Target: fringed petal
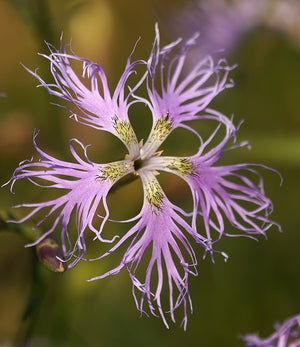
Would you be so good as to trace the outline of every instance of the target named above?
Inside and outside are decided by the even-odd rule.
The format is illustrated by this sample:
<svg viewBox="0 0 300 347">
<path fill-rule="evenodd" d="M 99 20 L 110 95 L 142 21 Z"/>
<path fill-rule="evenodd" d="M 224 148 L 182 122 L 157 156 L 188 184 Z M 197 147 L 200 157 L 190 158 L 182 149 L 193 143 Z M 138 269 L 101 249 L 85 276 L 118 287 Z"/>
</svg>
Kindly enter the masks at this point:
<svg viewBox="0 0 300 347">
<path fill-rule="evenodd" d="M 167 312 L 175 323 L 175 309 L 183 307 L 183 315 L 182 326 L 186 329 L 188 308 L 192 311 L 192 306 L 188 286 L 189 275 L 197 276 L 197 262 L 195 254 L 188 238 L 189 235 L 206 249 L 206 244 L 193 230 L 189 225 L 179 214 L 176 207 L 167 199 L 154 175 L 150 172 L 140 170 L 140 175 L 143 183 L 145 199 L 138 221 L 112 248 L 100 258 L 104 257 L 112 253 L 124 244 L 128 239 L 132 240 L 123 257 L 120 265 L 104 274 L 90 280 L 99 279 L 118 272 L 125 267 L 128 271 L 133 284 L 133 294 L 138 309 L 142 314 L 146 311 L 145 304 L 152 315 L 161 317 L 167 328 L 169 327 L 166 316 Z M 147 261 L 146 273 L 144 275 L 141 270 Z M 168 300 L 163 299 L 165 291 L 168 293 Z M 150 253 L 150 260 L 146 255 Z"/>
<path fill-rule="evenodd" d="M 160 37 L 158 28 L 156 25 L 156 35 L 148 63 L 148 68 L 147 87 L 149 100 L 145 101 L 152 113 L 153 121 L 153 125 L 148 139 L 143 149 L 145 158 L 153 154 L 173 129 L 177 128 L 183 122 L 198 119 L 200 116 L 203 120 L 207 118 L 205 111 L 212 100 L 223 90 L 233 86 L 233 82 L 228 79 L 228 74 L 235 66 L 230 67 L 224 59 L 214 62 L 212 57 L 208 56 L 196 64 L 187 74 L 186 68 L 185 70 L 188 51 L 195 44 L 198 34 L 195 35 L 185 43 L 180 46 L 181 40 L 178 40 L 164 47 L 160 48 Z M 228 123 L 228 118 L 220 116 L 220 120 Z"/>
<path fill-rule="evenodd" d="M 252 237 L 258 234 L 266 235 L 266 231 L 274 225 L 281 231 L 280 225 L 270 219 L 270 215 L 273 211 L 272 201 L 265 195 L 263 187 L 263 180 L 257 169 L 262 168 L 276 171 L 260 164 L 237 164 L 225 166 L 215 166 L 217 162 L 228 148 L 228 142 L 235 139 L 236 131 L 233 127 L 219 123 L 216 129 L 206 141 L 202 141 L 197 154 L 191 157 L 154 157 L 149 159 L 145 167 L 149 170 L 161 170 L 173 173 L 184 179 L 191 189 L 194 205 L 192 215 L 192 227 L 199 230 L 197 222 L 200 215 L 204 226 L 206 242 L 212 245 L 224 235 L 229 236 L 245 236 Z M 225 126 L 226 130 L 224 136 L 219 143 L 210 146 L 219 131 L 221 126 Z M 241 233 L 232 233 L 225 231 L 226 220 Z M 242 147 L 245 143 L 236 144 L 231 148 Z M 217 231 L 217 237 L 211 233 Z"/>
<path fill-rule="evenodd" d="M 104 242 L 112 242 L 115 238 L 108 240 L 102 238 L 101 234 L 105 221 L 108 219 L 109 213 L 106 202 L 107 195 L 113 184 L 125 175 L 133 171 L 132 163 L 128 160 L 104 164 L 95 164 L 87 157 L 86 148 L 76 139 L 70 141 L 70 150 L 76 162 L 67 162 L 59 160 L 47 154 L 37 146 L 35 133 L 34 140 L 34 146 L 41 158 L 38 162 L 29 161 L 23 161 L 15 171 L 10 181 L 12 187 L 17 180 L 22 179 L 27 179 L 32 183 L 40 187 L 47 188 L 55 188 L 64 192 L 58 197 L 49 201 L 27 204 L 22 204 L 15 207 L 27 207 L 32 209 L 25 217 L 17 221 L 12 220 L 9 222 L 22 223 L 43 210 L 47 211 L 41 219 L 37 222 L 36 227 L 40 227 L 50 216 L 54 220 L 49 228 L 34 242 L 27 246 L 32 246 L 37 244 L 55 231 L 61 222 L 61 240 L 65 258 L 71 257 L 75 259 L 71 266 L 78 262 L 84 255 L 86 249 L 84 237 L 85 230 L 89 229 L 97 236 L 95 237 Z M 98 207 L 101 201 L 105 209 L 106 215 L 102 221 L 100 229 L 94 228 L 93 221 Z M 76 213 L 76 218 L 77 234 L 69 236 L 67 228 L 73 211 Z M 74 148 L 74 142 L 80 146 L 84 153 L 85 161 L 78 155 Z"/>
<path fill-rule="evenodd" d="M 257 334 L 251 334 L 243 336 L 242 339 L 248 347 L 300 347 L 300 315 L 295 316 L 291 317 L 286 320 L 281 324 L 277 323 L 275 326 L 275 332 L 268 337 L 264 338 L 260 338 Z"/>
<path fill-rule="evenodd" d="M 87 59 L 79 57 L 72 52 L 70 44 L 63 46 L 61 38 L 61 48 L 57 49 L 49 43 L 47 45 L 50 51 L 50 55 L 39 54 L 50 61 L 50 70 L 54 79 L 54 83 L 47 83 L 38 75 L 37 71 L 32 71 L 26 68 L 31 74 L 39 80 L 41 86 L 45 88 L 50 94 L 65 100 L 76 106 L 80 113 L 72 113 L 71 117 L 79 122 L 98 129 L 107 131 L 118 137 L 125 145 L 128 149 L 130 155 L 133 157 L 138 155 L 138 142 L 128 117 L 128 110 L 132 102 L 130 99 L 132 94 L 138 88 L 145 78 L 145 74 L 127 93 L 128 85 L 128 78 L 135 73 L 134 68 L 140 64 L 146 64 L 142 60 L 131 62 L 132 53 L 128 59 L 125 69 L 114 91 L 112 93 L 104 71 L 101 66 Z M 73 66 L 79 63 L 82 65 L 82 73 L 79 77 Z"/>
</svg>

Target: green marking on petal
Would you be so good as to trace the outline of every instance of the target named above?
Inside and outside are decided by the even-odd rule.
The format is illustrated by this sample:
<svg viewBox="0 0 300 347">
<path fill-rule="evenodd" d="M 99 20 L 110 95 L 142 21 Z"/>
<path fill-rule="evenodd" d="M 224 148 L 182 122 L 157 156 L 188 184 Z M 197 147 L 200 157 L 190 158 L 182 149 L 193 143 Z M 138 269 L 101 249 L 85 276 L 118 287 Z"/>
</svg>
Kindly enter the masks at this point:
<svg viewBox="0 0 300 347">
<path fill-rule="evenodd" d="M 119 162 L 111 163 L 103 165 L 98 176 L 96 177 L 102 180 L 108 180 L 108 179 L 114 182 L 118 180 L 124 176 L 126 174 L 133 170 L 132 167 L 132 162 L 126 161 L 121 161 Z"/>
<path fill-rule="evenodd" d="M 171 158 L 173 159 L 169 159 L 167 164 L 166 166 L 169 170 L 176 171 L 176 173 L 182 176 L 185 176 L 189 174 L 192 174 L 194 170 L 193 169 L 193 165 L 191 161 L 187 158 Z"/>
<path fill-rule="evenodd" d="M 165 116 L 157 120 L 155 123 L 150 137 L 149 140 L 150 143 L 154 142 L 158 142 L 160 143 L 164 141 L 167 136 L 168 136 L 172 129 L 172 124 L 169 119 L 169 116 Z"/>
<path fill-rule="evenodd" d="M 133 129 L 130 123 L 131 122 L 126 122 L 121 120 L 116 117 L 113 120 L 113 126 L 117 135 L 127 146 L 131 146 L 133 144 L 137 143 L 137 139 Z"/>
<path fill-rule="evenodd" d="M 145 196 L 148 202 L 151 206 L 154 211 L 159 209 L 162 205 L 164 197 L 164 194 L 162 189 L 157 180 L 150 180 L 146 182 L 145 181 L 144 188 L 145 192 Z"/>
<path fill-rule="evenodd" d="M 153 125 L 150 135 L 145 144 L 140 150 L 140 157 L 142 160 L 148 158 L 149 158 L 154 155 L 155 152 L 160 146 L 171 132 L 173 128 L 173 124 L 171 120 L 170 119 L 169 115 L 168 115 L 158 119 L 157 119 Z"/>
</svg>

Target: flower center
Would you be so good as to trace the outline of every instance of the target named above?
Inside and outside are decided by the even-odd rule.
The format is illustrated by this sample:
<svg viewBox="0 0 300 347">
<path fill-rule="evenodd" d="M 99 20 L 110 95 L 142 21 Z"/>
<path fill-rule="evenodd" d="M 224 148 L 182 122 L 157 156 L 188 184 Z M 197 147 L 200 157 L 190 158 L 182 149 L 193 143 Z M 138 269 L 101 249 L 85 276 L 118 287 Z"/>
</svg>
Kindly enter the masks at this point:
<svg viewBox="0 0 300 347">
<path fill-rule="evenodd" d="M 152 158 L 157 157 L 159 157 L 163 152 L 163 150 L 162 150 L 152 154 L 151 157 L 145 158 L 147 159 L 142 159 L 141 156 L 140 156 L 132 162 L 132 163 L 134 170 L 133 174 L 136 176 L 140 175 L 139 174 L 139 170 L 147 166 L 149 166 L 148 165 Z M 156 175 L 158 174 L 156 170 L 154 169 L 150 169 L 150 171 Z M 126 154 L 125 159 L 128 159 L 128 155 L 127 156 Z M 142 152 L 142 147 L 140 151 Z"/>
<path fill-rule="evenodd" d="M 135 172 L 137 175 L 138 170 L 142 168 L 143 166 L 144 161 L 142 159 L 138 159 L 136 160 L 135 160 L 133 165 L 134 167 Z"/>
</svg>

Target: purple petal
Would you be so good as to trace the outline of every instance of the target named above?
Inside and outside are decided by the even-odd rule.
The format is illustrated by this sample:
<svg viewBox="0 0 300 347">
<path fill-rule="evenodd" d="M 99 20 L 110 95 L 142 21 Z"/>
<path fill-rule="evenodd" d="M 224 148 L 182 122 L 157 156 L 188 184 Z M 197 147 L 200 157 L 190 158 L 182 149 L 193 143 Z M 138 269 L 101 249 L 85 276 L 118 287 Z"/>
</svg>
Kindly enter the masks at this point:
<svg viewBox="0 0 300 347">
<path fill-rule="evenodd" d="M 125 175 L 133 171 L 132 163 L 127 160 L 100 165 L 91 162 L 87 156 L 85 147 L 76 139 L 70 141 L 70 150 L 76 162 L 67 162 L 59 160 L 43 152 L 37 145 L 35 139 L 37 134 L 34 135 L 34 147 L 42 158 L 38 162 L 28 161 L 23 161 L 15 171 L 11 179 L 11 190 L 16 181 L 20 179 L 27 179 L 35 185 L 44 188 L 55 188 L 64 192 L 58 197 L 49 201 L 27 204 L 23 204 L 15 207 L 26 207 L 31 208 L 31 211 L 19 221 L 11 221 L 9 222 L 20 223 L 27 220 L 37 213 L 42 210 L 47 209 L 48 211 L 38 222 L 36 226 L 39 226 L 51 216 L 55 214 L 54 221 L 49 229 L 42 234 L 37 240 L 27 246 L 34 246 L 54 232 L 61 222 L 61 238 L 63 251 L 65 257 L 74 257 L 75 259 L 71 265 L 75 265 L 84 255 L 86 248 L 84 237 L 84 233 L 86 229 L 90 229 L 100 241 L 111 242 L 115 239 L 110 240 L 106 240 L 101 237 L 101 232 L 105 222 L 108 218 L 109 212 L 106 202 L 107 195 L 113 184 Z M 69 240 L 74 238 L 74 236 L 69 237 L 67 228 L 73 211 L 76 211 L 76 216 L 77 234 L 74 242 L 69 246 Z M 102 221 L 99 231 L 93 226 L 93 220 L 101 200 L 104 207 L 106 215 Z M 73 144 L 74 142 L 78 144 L 84 152 L 85 160 L 80 157 L 75 150 Z M 43 183 L 47 181 L 47 185 Z"/>
<path fill-rule="evenodd" d="M 275 332 L 267 338 L 261 338 L 257 335 L 253 334 L 246 335 L 242 337 L 243 341 L 245 342 L 248 347 L 300 347 L 300 314 L 289 318 L 281 324 L 276 323 L 275 328 Z"/>
<path fill-rule="evenodd" d="M 96 277 L 90 280 L 100 279 L 110 275 L 119 273 L 122 268 L 126 267 L 133 283 L 133 294 L 138 309 L 144 314 L 146 304 L 152 315 L 160 316 L 168 328 L 166 313 L 170 314 L 171 320 L 175 323 L 175 310 L 182 305 L 184 314 L 182 324 L 186 329 L 188 306 L 192 311 L 192 306 L 188 286 L 188 274 L 197 275 L 196 267 L 197 263 L 195 255 L 187 236 L 191 236 L 205 248 L 205 243 L 197 236 L 189 225 L 178 213 L 179 209 L 167 199 L 154 175 L 150 172 L 139 170 L 143 183 L 145 200 L 141 211 L 137 217 L 138 221 L 112 248 L 100 258 L 107 256 L 123 245 L 127 240 L 131 239 L 131 243 L 125 252 L 121 262 L 117 267 L 100 276 Z M 168 303 L 163 302 L 162 296 L 166 290 L 169 295 Z M 139 268 L 147 261 L 146 274 Z M 148 261 L 145 253 L 150 254 L 150 258 Z"/>
<path fill-rule="evenodd" d="M 229 67 L 224 59 L 222 59 L 215 63 L 209 55 L 199 62 L 187 73 L 184 69 L 189 49 L 196 43 L 197 34 L 180 47 L 180 39 L 160 49 L 160 39 L 158 27 L 156 27 L 156 36 L 148 63 L 149 74 L 147 78 L 147 88 L 150 101 L 144 100 L 152 112 L 153 120 L 153 127 L 148 139 L 144 147 L 146 153 L 150 152 L 149 147 L 156 143 L 156 148 L 151 150 L 152 154 L 159 146 L 173 129 L 181 125 L 183 121 L 188 121 L 196 119 L 200 117 L 204 119 L 209 117 L 205 114 L 205 110 L 213 99 L 223 90 L 233 86 L 233 81 L 227 81 L 229 72 L 235 67 Z M 221 121 L 228 122 L 227 117 L 221 117 Z"/>
<path fill-rule="evenodd" d="M 216 166 L 215 164 L 223 154 L 229 141 L 236 136 L 234 128 L 223 124 L 226 128 L 226 132 L 224 138 L 216 145 L 211 148 L 209 147 L 214 138 L 219 130 L 222 123 L 220 123 L 209 139 L 202 143 L 197 154 L 191 157 L 154 157 L 148 160 L 148 165 L 144 168 L 168 171 L 177 175 L 184 179 L 188 184 L 192 193 L 194 203 L 193 214 L 193 227 L 197 228 L 197 219 L 200 214 L 203 221 L 207 242 L 212 244 L 220 239 L 222 235 L 231 236 L 247 236 L 252 237 L 257 234 L 264 234 L 271 226 L 276 225 L 280 231 L 280 226 L 268 218 L 273 210 L 273 205 L 270 199 L 264 194 L 263 187 L 263 180 L 256 168 L 268 168 L 262 165 L 257 164 L 237 164 L 225 166 Z M 225 220 L 227 220 L 237 229 L 243 234 L 232 234 L 225 231 Z M 217 232 L 217 237 L 212 236 L 212 231 Z M 258 179 L 257 184 L 253 181 Z"/>
<path fill-rule="evenodd" d="M 139 87 L 146 75 L 132 88 L 130 92 L 125 93 L 125 88 L 128 90 L 127 81 L 130 76 L 135 73 L 134 68 L 139 64 L 145 63 L 142 61 L 131 62 L 131 54 L 128 60 L 125 69 L 114 91 L 111 93 L 104 70 L 101 66 L 87 59 L 79 57 L 72 52 L 70 45 L 61 46 L 58 51 L 54 46 L 47 44 L 50 51 L 49 55 L 42 54 L 40 55 L 49 60 L 51 73 L 54 79 L 54 83 L 46 83 L 37 73 L 26 68 L 29 72 L 39 80 L 41 86 L 45 87 L 50 94 L 65 100 L 76 106 L 80 112 L 72 115 L 72 118 L 81 123 L 88 125 L 97 129 L 108 131 L 118 137 L 126 146 L 132 156 L 138 155 L 138 142 L 129 120 L 128 115 L 128 110 L 131 104 L 130 100 L 131 94 Z M 73 67 L 78 62 L 82 64 L 82 75 L 78 76 Z M 67 52 L 69 47 L 70 53 Z"/>
</svg>

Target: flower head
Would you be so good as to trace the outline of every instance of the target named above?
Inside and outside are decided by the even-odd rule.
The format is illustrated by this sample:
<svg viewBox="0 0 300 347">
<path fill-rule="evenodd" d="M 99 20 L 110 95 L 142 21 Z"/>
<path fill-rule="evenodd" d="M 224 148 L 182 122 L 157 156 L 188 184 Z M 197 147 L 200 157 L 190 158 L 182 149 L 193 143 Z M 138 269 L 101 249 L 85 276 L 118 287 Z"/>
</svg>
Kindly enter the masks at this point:
<svg viewBox="0 0 300 347">
<path fill-rule="evenodd" d="M 49 44 L 50 56 L 43 56 L 49 60 L 54 83 L 46 83 L 35 72 L 31 72 L 50 93 L 69 102 L 78 108 L 81 113 L 72 117 L 79 122 L 111 133 L 123 142 L 129 152 L 123 160 L 104 164 L 95 163 L 89 159 L 86 147 L 77 139 L 70 140 L 70 150 L 74 160 L 69 162 L 56 159 L 40 149 L 36 143 L 37 132 L 34 136 L 34 146 L 41 158 L 37 163 L 32 160 L 22 162 L 11 177 L 11 187 L 18 179 L 27 179 L 36 186 L 57 191 L 58 196 L 48 201 L 18 205 L 32 209 L 28 214 L 16 223 L 22 222 L 46 210 L 36 225 L 40 227 L 47 219 L 50 226 L 39 239 L 29 245 L 35 245 L 51 235 L 56 228 L 60 230 L 63 255 L 69 262 L 69 268 L 84 258 L 87 249 L 86 236 L 87 231 L 92 232 L 95 239 L 101 242 L 114 242 L 116 235 L 107 240 L 101 235 L 110 214 L 106 199 L 113 185 L 126 175 L 140 177 L 144 193 L 143 205 L 137 216 L 121 222 L 136 222 L 106 253 L 100 255 L 97 259 L 109 256 L 117 249 L 125 248 L 120 264 L 106 273 L 92 279 L 98 279 L 120 272 L 124 267 L 128 270 L 133 286 L 133 295 L 138 309 L 161 317 L 167 327 L 167 313 L 174 322 L 177 307 L 183 307 L 183 326 L 186 327 L 188 309 L 192 310 L 188 283 L 189 275 L 197 276 L 197 258 L 191 242 L 201 247 L 204 253 L 215 254 L 214 244 L 223 236 L 232 234 L 225 230 L 225 220 L 229 221 L 239 234 L 250 236 L 263 233 L 275 223 L 269 219 L 273 204 L 263 193 L 262 180 L 253 164 L 216 165 L 225 150 L 243 145 L 239 144 L 228 146 L 230 140 L 234 139 L 237 131 L 230 119 L 208 107 L 213 98 L 224 89 L 232 86 L 232 82 L 226 80 L 231 69 L 224 60 L 214 63 L 211 57 L 205 58 L 186 74 L 183 69 L 190 46 L 195 44 L 195 36 L 176 53 L 179 40 L 160 49 L 158 27 L 149 59 L 131 62 L 131 55 L 114 91 L 109 89 L 105 73 L 99 65 L 67 52 L 67 47 L 63 45 L 59 51 Z M 183 127 L 197 136 L 200 144 L 194 155 L 187 157 L 162 156 L 162 151 L 157 151 L 171 132 L 178 127 Z M 166 171 L 182 178 L 190 187 L 193 204 L 193 211 L 186 212 L 171 202 L 156 177 L 160 171 Z M 152 113 L 152 129 L 144 145 L 138 141 L 128 117 L 128 109 L 137 102 L 145 103 Z M 205 141 L 194 128 L 184 123 L 191 120 L 208 120 L 216 125 L 216 129 Z M 144 65 L 145 70 L 137 83 L 125 93 L 129 78 L 138 64 Z M 80 61 L 83 67 L 83 76 L 78 77 L 71 65 L 72 61 Z M 73 212 L 76 217 L 76 232 L 68 232 L 68 226 Z M 147 98 L 138 95 L 138 87 L 145 83 L 148 94 Z M 225 129 L 223 139 L 213 146 L 220 129 Z M 258 184 L 248 177 L 249 173 L 259 177 Z M 81 81 L 86 77 L 90 83 L 90 88 Z M 104 209 L 104 215 L 100 217 L 99 205 Z M 75 148 L 81 148 L 82 156 Z M 100 218 L 100 224 L 94 220 Z M 129 247 L 124 246 L 130 240 Z M 221 251 L 226 260 L 227 255 Z"/>
<path fill-rule="evenodd" d="M 281 324 L 277 323 L 275 326 L 275 332 L 268 337 L 264 338 L 260 338 L 258 335 L 252 334 L 247 335 L 242 338 L 246 343 L 248 347 L 300 347 L 300 315 L 296 315 L 287 319 Z"/>
</svg>

